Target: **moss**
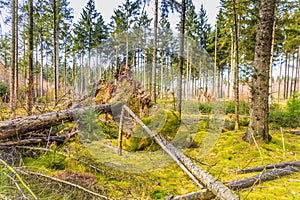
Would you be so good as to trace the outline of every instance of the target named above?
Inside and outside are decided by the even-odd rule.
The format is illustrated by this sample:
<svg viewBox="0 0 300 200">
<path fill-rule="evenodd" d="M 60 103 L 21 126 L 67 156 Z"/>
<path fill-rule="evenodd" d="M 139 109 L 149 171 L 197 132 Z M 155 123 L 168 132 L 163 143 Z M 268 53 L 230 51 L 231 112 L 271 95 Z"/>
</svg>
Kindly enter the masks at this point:
<svg viewBox="0 0 300 200">
<path fill-rule="evenodd" d="M 163 109 L 159 109 L 154 115 L 150 117 L 142 118 L 142 121 L 148 126 L 151 131 L 157 135 L 163 135 L 166 139 L 170 141 L 174 138 L 176 134 L 180 124 L 179 115 L 177 112 Z M 155 143 L 154 139 L 150 137 L 148 133 L 147 134 L 140 124 L 133 128 L 130 138 L 125 138 L 124 150 L 135 151 L 140 150 L 155 151 L 159 149 L 159 145 Z"/>
</svg>

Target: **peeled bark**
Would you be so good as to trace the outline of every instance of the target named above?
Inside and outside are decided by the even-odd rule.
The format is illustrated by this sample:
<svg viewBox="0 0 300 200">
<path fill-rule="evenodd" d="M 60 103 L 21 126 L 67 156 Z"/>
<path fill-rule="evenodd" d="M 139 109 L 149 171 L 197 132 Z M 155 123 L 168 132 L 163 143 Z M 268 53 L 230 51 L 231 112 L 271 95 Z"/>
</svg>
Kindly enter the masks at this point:
<svg viewBox="0 0 300 200">
<path fill-rule="evenodd" d="M 17 136 L 33 131 L 49 128 L 60 124 L 63 122 L 69 122 L 74 120 L 87 110 L 93 110 L 103 112 L 111 112 L 111 104 L 103 104 L 105 105 L 100 105 L 81 108 L 75 108 L 61 111 L 57 111 L 28 117 L 29 118 L 18 118 L 10 120 L 0 122 L 0 140 L 2 140 L 10 137 Z"/>
</svg>

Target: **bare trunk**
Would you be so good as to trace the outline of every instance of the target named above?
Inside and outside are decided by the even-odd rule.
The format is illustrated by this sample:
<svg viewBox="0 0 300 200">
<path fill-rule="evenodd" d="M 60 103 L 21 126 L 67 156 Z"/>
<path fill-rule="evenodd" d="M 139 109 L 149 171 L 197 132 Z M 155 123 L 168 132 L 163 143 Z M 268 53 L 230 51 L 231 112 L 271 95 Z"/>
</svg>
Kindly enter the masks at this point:
<svg viewBox="0 0 300 200">
<path fill-rule="evenodd" d="M 152 74 L 151 95 L 151 99 L 155 104 L 156 102 L 156 73 L 157 55 L 157 35 L 158 17 L 158 0 L 155 0 L 155 4 L 154 19 L 154 32 L 153 49 L 153 57 L 152 70 Z"/>
<path fill-rule="evenodd" d="M 268 95 L 269 97 L 269 74 L 272 40 L 273 26 L 274 20 L 275 0 L 261 0 L 259 7 L 259 18 L 257 26 L 256 37 L 256 41 L 254 61 L 254 68 L 252 77 L 251 90 L 250 115 L 250 120 L 248 128 L 243 138 L 245 140 L 248 142 L 252 141 L 254 138 L 265 141 L 266 143 L 270 142 L 272 138 L 269 134 L 268 120 L 269 112 Z"/>
<path fill-rule="evenodd" d="M 34 90 L 33 85 L 33 4 L 32 0 L 29 0 L 28 5 L 29 24 L 29 52 L 28 57 L 29 61 L 28 76 L 28 81 L 27 100 L 27 111 L 30 116 L 32 114 L 33 102 L 33 94 Z"/>
</svg>

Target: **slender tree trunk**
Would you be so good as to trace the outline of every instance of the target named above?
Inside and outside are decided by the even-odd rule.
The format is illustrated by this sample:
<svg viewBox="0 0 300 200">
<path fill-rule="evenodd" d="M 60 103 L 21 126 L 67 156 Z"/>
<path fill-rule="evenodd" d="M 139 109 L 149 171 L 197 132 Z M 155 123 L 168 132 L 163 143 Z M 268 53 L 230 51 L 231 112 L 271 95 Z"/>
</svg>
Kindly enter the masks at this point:
<svg viewBox="0 0 300 200">
<path fill-rule="evenodd" d="M 156 73 L 157 55 L 157 35 L 158 17 L 158 0 L 155 0 L 155 4 L 154 19 L 154 32 L 153 49 L 153 56 L 152 71 L 152 75 L 151 94 L 151 98 L 154 103 L 156 103 Z"/>
<path fill-rule="evenodd" d="M 177 81 L 177 110 L 181 115 L 182 107 L 182 78 L 184 59 L 184 44 L 185 26 L 185 20 L 186 4 L 185 0 L 182 0 L 181 16 L 180 33 L 180 40 L 179 59 L 179 65 Z"/>
<path fill-rule="evenodd" d="M 286 87 L 287 83 L 287 76 L 288 66 L 289 54 L 290 53 L 286 52 L 285 63 L 285 72 L 284 79 L 284 83 L 283 88 L 284 86 L 283 97 L 285 99 L 287 99 L 287 91 Z"/>
<path fill-rule="evenodd" d="M 292 70 L 291 75 L 290 90 L 290 96 L 292 96 L 294 94 L 293 87 L 294 71 L 295 67 L 295 55 L 293 52 L 292 59 L 292 66 L 291 64 Z"/>
<path fill-rule="evenodd" d="M 230 80 L 229 87 L 229 99 L 232 100 L 234 99 L 234 76 L 236 67 L 235 66 L 235 56 L 234 52 L 235 46 L 234 39 L 234 35 L 232 32 L 231 37 L 231 54 L 230 59 L 231 57 L 231 62 L 230 66 L 231 68 L 230 73 L 230 77 L 229 82 Z"/>
<path fill-rule="evenodd" d="M 41 31 L 40 46 L 40 57 L 41 61 L 40 72 L 40 96 L 42 97 L 44 95 L 43 92 L 43 64 L 44 66 L 43 59 L 43 50 L 44 52 L 43 47 L 43 30 Z"/>
<path fill-rule="evenodd" d="M 28 66 L 29 64 L 28 71 L 28 77 L 27 102 L 27 111 L 30 116 L 32 114 L 33 102 L 33 94 L 34 90 L 33 85 L 33 4 L 32 0 L 29 0 L 28 5 L 29 24 L 29 43 Z"/>
<path fill-rule="evenodd" d="M 254 138 L 265 141 L 266 143 L 270 142 L 272 138 L 269 133 L 268 121 L 269 111 L 268 97 L 269 95 L 269 78 L 271 50 L 272 42 L 272 38 L 274 18 L 275 4 L 275 0 L 261 0 L 259 7 L 259 18 L 257 26 L 256 37 L 256 42 L 254 60 L 254 68 L 252 78 L 251 89 L 250 116 L 250 120 L 248 128 L 243 138 L 245 140 L 248 142 L 252 141 Z"/>
<path fill-rule="evenodd" d="M 300 91 L 300 81 L 299 83 L 300 79 L 300 47 L 298 47 L 297 62 L 297 67 L 298 71 L 297 76 L 297 81 L 296 79 L 297 83 L 297 93 L 299 93 Z"/>
<path fill-rule="evenodd" d="M 234 78 L 234 82 L 235 100 L 235 130 L 238 130 L 239 128 L 239 56 L 238 51 L 239 47 L 238 42 L 238 30 L 237 19 L 236 8 L 236 4 L 235 0 L 232 0 L 233 5 L 234 17 L 234 22 L 235 32 L 234 30 L 235 36 L 234 40 L 235 42 L 235 51 L 234 55 L 235 59 L 235 65 Z"/>
<path fill-rule="evenodd" d="M 281 93 L 281 89 L 282 75 L 282 61 L 280 57 L 280 69 L 278 83 L 278 98 L 277 96 L 278 100 L 277 98 L 278 104 L 279 102 Z"/>
<path fill-rule="evenodd" d="M 15 72 L 16 54 L 16 48 L 15 41 L 16 43 L 15 37 L 16 39 L 16 33 L 15 28 L 16 28 L 15 24 L 16 22 L 15 18 L 17 18 L 16 11 L 16 0 L 12 0 L 12 22 L 12 36 L 11 55 L 11 60 L 10 79 L 10 112 L 15 113 L 15 109 L 16 109 L 15 105 L 16 100 L 15 91 Z"/>
<path fill-rule="evenodd" d="M 15 80 L 14 94 L 15 98 L 14 102 L 15 106 L 14 104 L 15 109 L 17 107 L 18 95 L 18 90 L 19 86 L 18 81 L 19 83 L 19 77 L 18 72 L 19 74 L 18 65 L 18 33 L 18 0 L 14 0 L 16 1 L 15 6 L 15 19 L 14 17 L 15 23 L 15 43 L 14 41 L 15 49 L 15 65 L 14 69 L 15 71 L 15 75 L 14 82 Z"/>
<path fill-rule="evenodd" d="M 214 55 L 214 68 L 213 83 L 213 96 L 216 97 L 217 97 L 217 87 L 216 89 L 217 85 L 216 79 L 217 71 L 217 38 L 218 40 L 217 33 L 217 22 L 215 28 L 216 28 L 215 33 L 215 45 L 214 52 L 215 50 Z"/>
<path fill-rule="evenodd" d="M 273 66 L 274 54 L 275 36 L 276 22 L 276 18 L 275 16 L 273 25 L 272 40 L 271 52 L 270 65 L 270 71 L 269 88 L 270 86 L 269 91 L 270 92 L 269 99 L 269 104 L 272 104 L 273 95 L 272 86 L 273 82 L 272 81 Z"/>
<path fill-rule="evenodd" d="M 287 100 L 290 96 L 289 91 L 290 75 L 290 70 L 291 64 L 290 63 L 291 57 L 289 53 L 289 57 L 287 65 L 287 75 L 286 90 L 286 98 Z"/>
<path fill-rule="evenodd" d="M 58 62 L 59 64 L 58 57 L 58 18 L 57 20 L 58 15 L 58 11 L 57 0 L 53 0 L 53 20 L 54 30 L 53 34 L 54 50 L 53 57 L 54 57 L 53 61 L 54 67 L 54 99 L 55 103 L 57 103 L 58 97 L 58 86 L 59 82 L 58 77 Z"/>
</svg>

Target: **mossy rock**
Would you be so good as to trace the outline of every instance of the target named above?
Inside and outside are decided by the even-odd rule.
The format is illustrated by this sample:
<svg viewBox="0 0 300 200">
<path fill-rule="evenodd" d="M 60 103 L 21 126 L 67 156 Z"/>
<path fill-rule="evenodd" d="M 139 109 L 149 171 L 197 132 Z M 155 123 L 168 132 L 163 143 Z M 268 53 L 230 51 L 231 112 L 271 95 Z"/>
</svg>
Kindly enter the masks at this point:
<svg viewBox="0 0 300 200">
<path fill-rule="evenodd" d="M 180 123 L 179 113 L 171 110 L 160 109 L 150 117 L 141 118 L 142 120 L 150 129 L 154 133 L 157 135 L 161 135 L 165 137 L 169 142 L 173 139 L 177 133 Z M 141 125 L 138 125 L 133 128 L 130 138 L 125 138 L 124 145 L 124 150 L 135 151 L 142 150 L 151 151 L 155 151 L 159 149 L 159 145 L 155 142 L 153 138 L 151 138 L 147 132 L 143 129 Z"/>
</svg>

